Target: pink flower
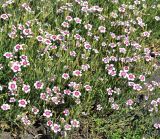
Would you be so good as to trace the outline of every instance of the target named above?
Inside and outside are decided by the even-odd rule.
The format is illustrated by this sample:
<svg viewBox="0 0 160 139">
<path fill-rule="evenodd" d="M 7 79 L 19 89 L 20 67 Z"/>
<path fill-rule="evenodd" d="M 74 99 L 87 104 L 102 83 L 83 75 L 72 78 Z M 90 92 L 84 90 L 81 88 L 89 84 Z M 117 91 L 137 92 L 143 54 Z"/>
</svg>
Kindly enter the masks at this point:
<svg viewBox="0 0 160 139">
<path fill-rule="evenodd" d="M 101 26 L 97 29 L 101 32 L 99 33 L 105 33 L 106 32 L 106 28 L 103 26 Z"/>
<path fill-rule="evenodd" d="M 53 122 L 50 120 L 48 121 L 47 122 L 47 126 L 52 127 L 53 126 Z"/>
<path fill-rule="evenodd" d="M 126 53 L 126 49 L 124 48 L 119 48 L 119 52 L 125 54 Z"/>
<path fill-rule="evenodd" d="M 115 75 L 116 77 L 116 71 L 114 70 L 108 70 L 108 74 L 114 77 Z"/>
<path fill-rule="evenodd" d="M 69 110 L 67 109 L 66 108 L 63 112 L 64 115 L 67 116 L 69 115 Z"/>
<path fill-rule="evenodd" d="M 38 90 L 43 89 L 44 84 L 40 81 L 36 81 L 34 84 L 34 87 Z"/>
<path fill-rule="evenodd" d="M 86 71 L 91 67 L 87 64 L 83 65 L 82 64 L 81 69 L 84 71 Z"/>
<path fill-rule="evenodd" d="M 29 27 L 30 27 L 31 23 L 31 21 L 27 21 L 25 24 Z"/>
<path fill-rule="evenodd" d="M 101 60 L 105 63 L 109 63 L 110 62 L 110 58 L 108 57 L 106 57 Z"/>
<path fill-rule="evenodd" d="M 114 103 L 114 104 L 111 105 L 111 108 L 115 110 L 118 110 L 119 109 L 119 105 Z"/>
<path fill-rule="evenodd" d="M 126 73 L 127 72 L 129 71 L 129 66 L 124 66 L 123 69 Z"/>
<path fill-rule="evenodd" d="M 12 59 L 13 58 L 13 54 L 10 52 L 6 52 L 3 56 L 8 59 Z"/>
<path fill-rule="evenodd" d="M 0 17 L 1 19 L 6 20 L 12 15 L 8 14 L 2 14 Z"/>
<path fill-rule="evenodd" d="M 144 75 L 140 75 L 139 77 L 140 81 L 144 81 L 143 82 L 145 81 L 145 76 Z"/>
<path fill-rule="evenodd" d="M 53 124 L 53 126 L 51 128 L 52 131 L 54 131 L 54 133 L 57 133 L 61 131 L 60 125 L 56 124 Z"/>
<path fill-rule="evenodd" d="M 110 88 L 107 88 L 106 90 L 109 96 L 110 94 L 110 97 L 113 93 L 115 91 Z"/>
<path fill-rule="evenodd" d="M 159 105 L 160 103 L 160 98 L 156 98 L 158 99 L 156 100 Z"/>
<path fill-rule="evenodd" d="M 58 86 L 54 86 L 52 90 L 54 93 L 59 93 L 60 92 L 60 88 Z"/>
<path fill-rule="evenodd" d="M 71 125 L 69 124 L 65 124 L 64 127 L 64 129 L 68 131 L 71 130 Z"/>
<path fill-rule="evenodd" d="M 18 28 L 19 30 L 23 30 L 24 28 L 24 26 L 20 24 L 18 24 Z"/>
<path fill-rule="evenodd" d="M 124 8 L 126 7 L 122 6 L 121 7 L 120 6 L 118 10 L 123 13 L 124 13 L 126 9 Z"/>
<path fill-rule="evenodd" d="M 58 97 L 52 97 L 51 99 L 53 103 L 55 103 L 57 106 L 60 102 L 60 99 L 59 101 Z"/>
<path fill-rule="evenodd" d="M 85 85 L 84 87 L 86 91 L 91 91 L 92 89 L 93 88 L 89 85 Z"/>
<path fill-rule="evenodd" d="M 8 89 L 11 91 L 16 91 L 17 90 L 17 86 L 16 81 L 11 81 L 13 82 L 9 82 L 8 85 Z"/>
<path fill-rule="evenodd" d="M 17 61 L 15 62 L 11 62 L 10 65 L 11 63 L 11 68 L 13 71 L 14 72 L 20 72 L 21 70 L 21 66 L 19 62 Z"/>
<path fill-rule="evenodd" d="M 127 37 L 123 42 L 125 45 L 125 46 L 129 46 L 130 44 L 129 40 L 128 39 Z"/>
<path fill-rule="evenodd" d="M 151 103 L 151 105 L 158 106 L 157 101 L 156 100 L 152 100 Z"/>
<path fill-rule="evenodd" d="M 53 115 L 52 114 L 51 110 L 45 109 L 43 115 L 44 116 L 48 118 L 49 118 Z"/>
<path fill-rule="evenodd" d="M 42 100 L 46 100 L 47 98 L 46 94 L 45 93 L 41 93 L 40 96 L 40 97 Z"/>
<path fill-rule="evenodd" d="M 38 36 L 36 37 L 39 42 L 43 42 L 43 40 L 44 40 L 42 36 Z"/>
<path fill-rule="evenodd" d="M 125 78 L 126 78 L 128 73 L 126 71 L 120 70 L 119 76 Z"/>
<path fill-rule="evenodd" d="M 76 76 L 82 76 L 82 72 L 79 70 L 75 70 L 74 72 L 73 70 L 73 75 Z"/>
<path fill-rule="evenodd" d="M 116 18 L 118 17 L 118 14 L 115 12 L 111 12 L 110 16 L 111 14 L 111 17 Z"/>
<path fill-rule="evenodd" d="M 116 36 L 115 33 L 111 32 L 110 33 L 110 34 L 113 39 L 117 37 Z"/>
<path fill-rule="evenodd" d="M 1 107 L 2 110 L 6 111 L 10 109 L 10 105 L 8 104 L 2 104 Z"/>
<path fill-rule="evenodd" d="M 35 107 L 32 107 L 32 111 L 36 116 L 39 112 L 39 109 Z"/>
<path fill-rule="evenodd" d="M 50 39 L 44 39 L 43 42 L 44 43 L 47 45 L 51 45 L 52 44 Z"/>
<path fill-rule="evenodd" d="M 24 93 L 29 93 L 30 91 L 30 86 L 25 84 L 23 84 L 22 91 L 26 92 Z"/>
<path fill-rule="evenodd" d="M 70 22 L 74 19 L 70 16 L 67 16 L 66 19 L 66 20 Z"/>
<path fill-rule="evenodd" d="M 90 31 L 92 29 L 92 25 L 91 24 L 87 24 L 83 26 L 85 27 L 84 28 Z"/>
<path fill-rule="evenodd" d="M 91 45 L 87 42 L 86 43 L 85 41 L 84 46 L 86 50 L 90 50 L 91 49 Z"/>
<path fill-rule="evenodd" d="M 23 34 L 26 36 L 33 34 L 32 33 L 31 29 L 23 29 Z"/>
<path fill-rule="evenodd" d="M 52 35 L 51 37 L 50 35 L 50 39 L 53 41 L 57 40 L 57 36 L 56 35 Z"/>
<path fill-rule="evenodd" d="M 21 118 L 21 119 L 24 125 L 30 125 L 31 123 L 31 122 L 26 115 Z"/>
<path fill-rule="evenodd" d="M 78 17 L 74 18 L 74 19 L 77 24 L 81 24 L 82 20 L 79 18 Z"/>
<path fill-rule="evenodd" d="M 129 80 L 134 81 L 135 79 L 135 75 L 134 75 L 131 73 L 127 74 L 128 81 Z"/>
<path fill-rule="evenodd" d="M 150 36 L 150 32 L 145 31 L 145 32 L 142 33 L 142 36 L 145 37 L 149 37 Z"/>
<path fill-rule="evenodd" d="M 132 86 L 132 87 L 136 84 L 133 82 L 128 82 L 128 86 Z"/>
<path fill-rule="evenodd" d="M 76 57 L 74 56 L 76 56 L 76 52 L 74 51 L 70 51 L 70 56 Z"/>
<path fill-rule="evenodd" d="M 130 106 L 133 105 L 134 101 L 133 103 L 133 100 L 129 99 L 128 101 L 127 99 L 126 105 Z"/>
<path fill-rule="evenodd" d="M 46 90 L 46 92 L 48 96 L 52 96 L 52 93 L 51 88 L 47 87 Z"/>
<path fill-rule="evenodd" d="M 50 49 L 55 50 L 53 49 L 57 49 L 57 46 L 56 45 L 52 45 L 51 44 Z"/>
<path fill-rule="evenodd" d="M 23 3 L 22 6 L 26 11 L 31 12 L 31 8 L 30 7 L 27 3 Z"/>
<path fill-rule="evenodd" d="M 80 127 L 80 122 L 75 119 L 70 121 L 72 122 L 71 123 L 72 127 L 76 127 L 76 128 Z"/>
<path fill-rule="evenodd" d="M 133 87 L 134 90 L 140 91 L 142 88 L 143 87 L 138 84 L 134 84 Z"/>
<path fill-rule="evenodd" d="M 14 48 L 15 52 L 18 52 L 19 50 L 23 50 L 23 45 L 17 44 Z"/>
<path fill-rule="evenodd" d="M 20 57 L 23 62 L 23 60 L 27 61 L 28 59 L 29 58 L 25 55 L 21 55 Z"/>
<path fill-rule="evenodd" d="M 116 44 L 115 43 L 111 43 L 108 45 L 112 48 L 115 48 L 116 46 Z"/>
<path fill-rule="evenodd" d="M 69 79 L 69 74 L 67 73 L 63 73 L 62 78 L 65 79 Z"/>
<path fill-rule="evenodd" d="M 64 94 L 69 95 L 72 93 L 69 89 L 65 90 L 64 89 Z"/>
<path fill-rule="evenodd" d="M 75 39 L 80 40 L 82 40 L 82 37 L 78 34 L 76 34 L 74 35 Z"/>
<path fill-rule="evenodd" d="M 21 61 L 20 62 L 21 66 L 26 67 L 30 65 L 29 61 L 27 60 L 23 60 Z"/>
<path fill-rule="evenodd" d="M 22 99 L 18 101 L 19 105 L 19 107 L 24 107 L 22 108 L 26 107 L 27 103 L 28 102 L 24 99 Z"/>
<path fill-rule="evenodd" d="M 160 128 L 160 124 L 159 123 L 155 123 L 154 126 L 156 129 Z"/>
<path fill-rule="evenodd" d="M 13 97 L 12 96 L 9 100 L 10 103 L 12 103 L 16 101 L 17 100 Z"/>
<path fill-rule="evenodd" d="M 81 96 L 81 92 L 77 91 L 73 91 L 72 93 L 74 97 L 79 98 Z"/>
<path fill-rule="evenodd" d="M 61 25 L 66 28 L 69 28 L 69 23 L 67 22 L 63 22 Z"/>
</svg>

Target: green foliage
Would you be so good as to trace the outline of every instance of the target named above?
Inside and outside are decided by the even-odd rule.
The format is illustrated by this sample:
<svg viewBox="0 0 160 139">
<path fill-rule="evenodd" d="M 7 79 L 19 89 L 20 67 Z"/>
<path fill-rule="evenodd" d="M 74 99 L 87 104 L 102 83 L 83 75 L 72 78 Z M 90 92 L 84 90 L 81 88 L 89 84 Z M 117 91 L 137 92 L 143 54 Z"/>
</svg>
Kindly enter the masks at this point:
<svg viewBox="0 0 160 139">
<path fill-rule="evenodd" d="M 13 3 L 5 7 L 1 5 L 5 3 L 0 1 L 0 15 L 5 14 L 12 14 L 7 20 L 0 19 L 0 85 L 3 89 L 0 93 L 0 107 L 4 104 L 9 104 L 12 108 L 7 111 L 0 109 L 0 129 L 3 130 L 7 129 L 13 132 L 16 128 L 22 131 L 26 131 L 27 126 L 33 126 L 36 121 L 41 121 L 42 124 L 46 126 L 46 122 L 50 120 L 61 125 L 61 131 L 68 135 L 61 137 L 59 131 L 57 135 L 54 130 L 49 130 L 51 135 L 55 138 L 67 138 L 69 139 L 78 137 L 98 139 L 140 139 L 144 138 L 149 139 L 159 139 L 159 129 L 155 129 L 154 124 L 159 121 L 159 106 L 152 106 L 151 102 L 158 99 L 159 95 L 159 85 L 155 85 L 153 91 L 149 91 L 143 82 L 137 78 L 141 75 L 145 75 L 147 84 L 156 70 L 155 65 L 160 57 L 153 58 L 148 62 L 144 52 L 144 48 L 150 49 L 159 53 L 159 48 L 160 26 L 159 22 L 154 18 L 160 14 L 160 7 L 158 1 L 152 0 L 140 1 L 140 4 L 135 5 L 133 0 L 121 0 L 117 3 L 112 2 L 112 0 L 88 0 L 89 6 L 94 5 L 98 5 L 104 10 L 101 12 L 92 12 L 88 14 L 82 12 L 79 4 L 72 0 L 15 0 Z M 37 36 L 41 36 L 45 38 L 47 34 L 60 35 L 63 30 L 69 31 L 69 35 L 63 35 L 64 39 L 52 42 L 52 45 L 58 47 L 55 49 L 48 49 L 50 46 L 37 41 Z M 125 66 L 129 66 L 129 72 L 136 76 L 134 83 L 140 85 L 143 89 L 137 90 L 128 85 L 129 80 L 120 77 L 119 73 Z M 20 72 L 12 72 L 10 61 L 20 61 L 21 55 L 27 55 L 30 65 L 22 68 Z M 63 126 L 67 123 L 71 124 L 72 119 L 80 120 L 80 126 L 77 130 L 65 131 Z M 120 39 L 116 39 L 111 36 L 110 32 L 115 33 L 116 37 L 125 35 L 128 36 L 129 41 L 138 43 L 142 47 L 135 49 L 130 43 L 128 46 L 124 44 L 125 36 Z M 67 16 L 77 17 L 81 19 L 83 23 L 70 22 L 68 28 L 63 27 L 62 24 Z M 72 95 L 68 96 L 63 93 L 64 89 L 70 89 L 71 91 L 80 90 L 81 95 L 78 99 Z M 13 96 L 10 93 L 8 84 L 15 79 L 18 87 Z M 19 24 L 25 27 L 31 29 L 32 33 L 31 37 L 25 36 L 23 30 L 17 29 Z M 40 95 L 47 92 L 47 88 L 51 89 L 52 93 L 48 100 L 41 99 Z M 107 68 L 113 64 L 117 74 L 114 76 L 109 75 Z M 122 62 L 119 58 L 134 58 L 134 56 L 141 57 L 133 62 Z M 36 81 L 40 81 L 45 84 L 41 91 L 36 89 L 34 85 Z M 118 9 L 122 7 L 122 4 L 134 6 L 134 10 L 127 7 L 125 12 L 121 13 Z M 66 10 L 58 12 L 67 3 L 72 3 L 72 11 Z M 31 93 L 26 93 L 22 90 L 23 84 L 29 84 L 31 88 Z M 23 126 L 22 117 L 28 116 L 32 124 Z M 19 107 L 18 100 L 25 99 L 28 103 L 25 108 Z M 16 44 L 23 44 L 24 49 L 17 52 L 13 51 Z M 48 118 L 44 118 L 44 110 L 50 109 L 53 115 Z M 128 21 L 128 26 L 111 25 L 115 22 Z M 16 56 L 12 59 L 8 59 L 3 56 L 7 52 L 11 52 Z M 102 60 L 107 57 L 115 57 L 119 60 L 111 60 L 108 64 Z M 30 12 L 21 7 L 25 2 L 32 8 Z M 76 76 L 72 73 L 76 70 L 82 70 L 82 76 Z M 84 42 L 89 42 L 92 48 L 88 50 L 84 48 Z M 70 77 L 67 81 L 61 77 L 64 73 L 68 73 Z M 94 27 L 89 31 L 83 27 L 87 24 L 90 24 Z M 14 26 L 16 29 L 16 37 L 10 37 L 9 33 L 13 32 Z M 128 99 L 132 99 L 134 103 L 131 107 L 126 105 Z M 52 97 L 58 97 L 59 104 L 52 103 Z M 39 108 L 39 114 L 33 114 L 32 107 Z M 106 28 L 106 33 L 101 33 L 99 29 L 100 25 Z M 141 34 L 145 32 L 151 31 L 151 35 L 147 38 Z M 138 25 L 138 17 L 147 25 L 143 26 Z M 69 108 L 70 116 L 64 116 L 63 111 Z M 87 64 L 91 67 L 87 70 L 83 71 L 82 66 Z M 84 39 L 80 40 L 76 40 L 74 35 L 78 34 Z M 72 82 L 77 82 L 77 87 L 71 87 L 68 85 Z M 127 53 L 120 53 L 119 47 L 125 48 Z M 84 86 L 89 84 L 92 89 L 88 92 Z M 16 99 L 15 103 L 9 103 L 11 96 Z M 118 17 L 114 18 L 112 15 L 112 12 L 116 12 Z M 113 91 L 111 95 L 106 90 L 110 88 Z M 111 43 L 117 44 L 115 48 L 110 47 Z M 60 91 L 54 92 L 54 87 L 58 87 Z M 131 33 L 126 34 L 125 29 L 129 29 Z M 76 56 L 70 56 L 74 50 Z M 101 46 L 104 41 L 107 46 Z M 113 108 L 116 103 L 119 108 Z M 30 26 L 25 25 L 29 20 Z M 154 109 L 152 112 L 148 111 L 152 108 Z M 133 19 L 136 23 L 131 22 Z M 98 41 L 95 37 L 99 37 Z"/>
</svg>

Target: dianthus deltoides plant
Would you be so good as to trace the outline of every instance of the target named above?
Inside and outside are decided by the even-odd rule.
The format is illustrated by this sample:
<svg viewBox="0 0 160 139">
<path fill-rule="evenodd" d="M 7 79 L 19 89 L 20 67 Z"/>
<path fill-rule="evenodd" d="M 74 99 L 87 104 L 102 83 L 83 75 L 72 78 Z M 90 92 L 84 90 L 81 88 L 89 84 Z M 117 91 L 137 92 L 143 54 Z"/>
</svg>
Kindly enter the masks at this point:
<svg viewBox="0 0 160 139">
<path fill-rule="evenodd" d="M 0 119 L 1 131 L 5 130 L 1 123 L 9 125 L 9 131 L 13 131 L 17 128 L 22 131 L 26 131 L 38 121 L 49 129 L 49 134 L 55 138 L 74 138 L 74 134 L 81 134 L 86 138 L 102 138 L 117 139 L 124 138 L 129 139 L 154 138 L 158 138 L 160 133 L 159 105 L 160 103 L 159 92 L 160 82 L 152 80 L 147 80 L 154 71 L 158 69 L 157 63 L 160 53 L 151 49 L 152 42 L 157 39 L 160 35 L 158 31 L 160 18 L 157 13 L 160 13 L 158 1 L 154 0 L 67 0 L 10 0 L 0 2 L 0 106 Z M 87 137 L 84 133 L 87 128 Z"/>
</svg>

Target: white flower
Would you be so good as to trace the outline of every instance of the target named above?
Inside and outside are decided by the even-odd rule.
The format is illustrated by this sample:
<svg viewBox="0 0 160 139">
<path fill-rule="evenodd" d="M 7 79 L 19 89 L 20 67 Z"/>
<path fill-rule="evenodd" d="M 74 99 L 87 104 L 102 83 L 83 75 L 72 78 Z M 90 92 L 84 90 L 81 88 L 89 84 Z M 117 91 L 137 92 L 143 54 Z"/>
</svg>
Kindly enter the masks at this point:
<svg viewBox="0 0 160 139">
<path fill-rule="evenodd" d="M 158 21 L 160 21 L 160 17 L 159 16 L 155 16 L 155 20 Z"/>
<path fill-rule="evenodd" d="M 17 86 L 16 81 L 11 81 L 13 82 L 9 82 L 8 85 L 8 89 L 11 91 L 16 91 L 17 90 Z"/>
<path fill-rule="evenodd" d="M 24 93 L 29 93 L 30 91 L 30 86 L 25 84 L 23 84 L 22 91 L 26 92 Z"/>
<path fill-rule="evenodd" d="M 67 73 L 63 73 L 62 78 L 65 79 L 69 79 L 69 74 Z"/>
<path fill-rule="evenodd" d="M 74 91 L 72 92 L 74 97 L 79 98 L 81 96 L 81 92 L 77 91 Z"/>
<path fill-rule="evenodd" d="M 77 127 L 77 129 L 80 125 L 80 122 L 75 119 L 70 121 L 72 122 L 71 123 L 72 127 Z"/>
<path fill-rule="evenodd" d="M 99 33 L 105 33 L 106 32 L 106 28 L 103 26 L 101 26 L 97 29 L 101 32 Z"/>
<path fill-rule="evenodd" d="M 14 72 L 20 72 L 21 70 L 21 66 L 19 62 L 17 61 L 15 62 L 11 62 L 10 65 L 11 63 L 11 68 L 13 71 Z"/>
<path fill-rule="evenodd" d="M 5 111 L 10 109 L 10 105 L 8 104 L 2 104 L 1 107 L 1 109 Z"/>
<path fill-rule="evenodd" d="M 24 107 L 22 108 L 26 107 L 27 103 L 28 102 L 24 99 L 22 99 L 18 101 L 19 105 L 19 107 Z"/>
<path fill-rule="evenodd" d="M 34 84 L 34 87 L 39 90 L 39 89 L 43 89 L 44 84 L 40 81 L 36 81 Z"/>
<path fill-rule="evenodd" d="M 60 125 L 56 124 L 53 124 L 53 126 L 51 128 L 52 131 L 54 131 L 54 133 L 57 133 L 61 131 Z"/>
<path fill-rule="evenodd" d="M 45 109 L 43 115 L 44 116 L 48 118 L 49 118 L 53 115 L 52 114 L 51 110 Z"/>
<path fill-rule="evenodd" d="M 0 92 L 1 90 L 2 92 L 3 88 L 0 84 Z"/>
</svg>

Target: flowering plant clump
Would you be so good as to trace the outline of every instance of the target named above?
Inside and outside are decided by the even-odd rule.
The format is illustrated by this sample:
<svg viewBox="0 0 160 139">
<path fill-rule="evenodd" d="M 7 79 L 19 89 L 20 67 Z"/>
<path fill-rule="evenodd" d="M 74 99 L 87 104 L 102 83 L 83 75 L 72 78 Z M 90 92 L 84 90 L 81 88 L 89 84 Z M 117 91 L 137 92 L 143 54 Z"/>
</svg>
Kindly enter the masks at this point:
<svg viewBox="0 0 160 139">
<path fill-rule="evenodd" d="M 74 138 L 74 133 L 81 134 L 86 138 L 111 138 L 115 139 L 122 138 L 155 138 L 159 136 L 160 122 L 159 115 L 160 95 L 159 91 L 160 83 L 156 78 L 151 77 L 159 68 L 158 61 L 160 56 L 160 52 L 155 45 L 159 45 L 157 41 L 160 35 L 158 30 L 160 18 L 158 14 L 160 7 L 157 0 L 128 0 L 124 1 L 116 0 L 102 0 L 98 2 L 95 0 L 76 0 L 62 1 L 42 0 L 38 1 L 28 0 L 23 1 L 13 0 L 8 0 L 0 4 L 0 41 L 0 124 L 3 120 L 11 129 L 17 127 L 23 131 L 28 131 L 27 129 L 34 126 L 38 122 L 48 129 L 50 136 L 59 138 L 64 137 Z"/>
</svg>

